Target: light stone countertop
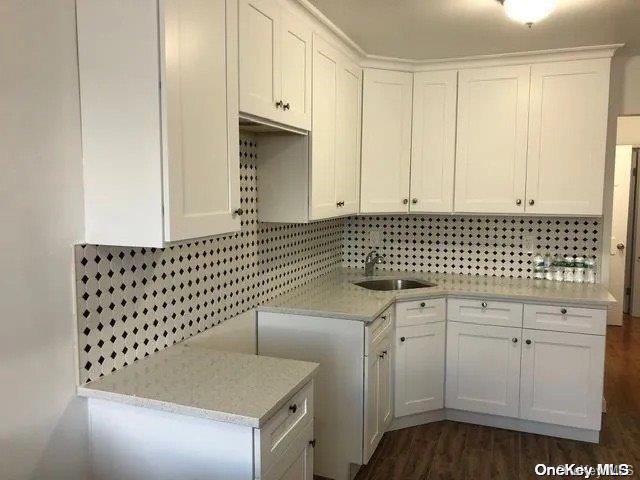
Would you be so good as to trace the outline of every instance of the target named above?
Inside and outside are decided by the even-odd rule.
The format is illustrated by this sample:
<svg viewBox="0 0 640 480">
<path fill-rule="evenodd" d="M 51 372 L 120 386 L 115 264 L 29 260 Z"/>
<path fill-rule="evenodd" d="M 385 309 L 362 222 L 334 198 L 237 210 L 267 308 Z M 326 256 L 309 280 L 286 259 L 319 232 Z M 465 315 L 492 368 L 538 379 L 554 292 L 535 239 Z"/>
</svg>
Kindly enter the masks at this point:
<svg viewBox="0 0 640 480">
<path fill-rule="evenodd" d="M 261 427 L 287 400 L 314 376 L 319 366 L 315 363 L 216 350 L 202 346 L 177 344 L 143 359 L 100 379 L 78 387 L 78 395 L 89 398 L 97 398 L 137 406 L 257 428 Z"/>
<path fill-rule="evenodd" d="M 580 284 L 528 279 L 448 274 L 438 274 L 395 271 L 378 271 L 374 278 L 380 279 L 395 278 L 417 279 L 435 283 L 436 287 L 394 291 L 372 291 L 353 284 L 352 282 L 367 279 L 362 270 L 341 268 L 278 297 L 257 308 L 258 312 L 272 312 L 345 319 L 371 322 L 396 300 L 422 299 L 431 297 L 456 296 L 471 298 L 485 298 L 579 306 L 606 308 L 616 301 L 606 288 L 599 284 Z"/>
</svg>

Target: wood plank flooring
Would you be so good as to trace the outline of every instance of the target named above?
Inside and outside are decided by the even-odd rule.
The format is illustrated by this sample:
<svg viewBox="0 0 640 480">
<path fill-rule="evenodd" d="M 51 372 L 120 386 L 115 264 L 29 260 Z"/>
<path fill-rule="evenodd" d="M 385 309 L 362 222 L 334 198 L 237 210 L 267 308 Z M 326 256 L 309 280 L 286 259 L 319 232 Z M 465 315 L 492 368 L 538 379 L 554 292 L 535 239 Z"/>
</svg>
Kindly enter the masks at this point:
<svg viewBox="0 0 640 480">
<path fill-rule="evenodd" d="M 607 402 L 607 412 L 603 417 L 603 428 L 599 445 L 446 421 L 386 433 L 370 462 L 359 471 L 356 480 L 481 479 L 535 479 L 534 466 L 539 463 L 554 465 L 570 463 L 595 465 L 599 463 L 629 463 L 635 465 L 635 478 L 640 478 L 640 318 L 625 317 L 625 327 L 608 327 L 607 336 L 605 395 Z"/>
</svg>

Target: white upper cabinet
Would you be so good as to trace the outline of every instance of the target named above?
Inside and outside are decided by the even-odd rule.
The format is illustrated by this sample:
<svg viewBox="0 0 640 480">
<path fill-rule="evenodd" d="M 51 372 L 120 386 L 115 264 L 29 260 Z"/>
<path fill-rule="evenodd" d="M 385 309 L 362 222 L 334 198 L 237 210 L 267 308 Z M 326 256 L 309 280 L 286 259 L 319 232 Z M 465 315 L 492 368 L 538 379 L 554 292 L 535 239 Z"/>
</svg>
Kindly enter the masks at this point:
<svg viewBox="0 0 640 480">
<path fill-rule="evenodd" d="M 531 69 L 531 88 L 527 177 L 527 202 L 526 209 L 528 213 L 545 214 L 602 215 L 609 91 L 610 63 L 608 59 L 582 60 L 534 64 Z"/>
<path fill-rule="evenodd" d="M 337 129 L 337 116 L 339 57 L 337 51 L 317 36 L 314 38 L 313 53 L 313 131 L 311 137 L 312 146 L 311 150 L 310 203 L 310 217 L 315 218 L 326 218 L 338 214 L 336 182 L 337 170 L 337 147 L 336 143 Z"/>
<path fill-rule="evenodd" d="M 459 76 L 455 195 L 455 212 L 488 213 L 524 213 L 525 193 L 530 65 L 469 69 L 460 71 Z"/>
<path fill-rule="evenodd" d="M 105 0 L 77 0 L 78 46 L 85 188 L 86 243 L 110 245 L 162 247 L 172 242 L 240 230 L 240 217 L 235 212 L 240 207 L 238 146 L 237 1 L 168 0 L 159 4 L 154 0 L 125 3 Z"/>
<path fill-rule="evenodd" d="M 363 89 L 361 187 L 361 213 L 405 213 L 409 211 L 409 183 L 411 148 L 412 96 L 413 75 L 409 73 L 369 69 L 364 72 Z"/>
<path fill-rule="evenodd" d="M 277 0 L 240 0 L 239 15 L 239 31 L 240 79 L 239 108 L 242 113 L 305 130 L 311 130 L 311 28 L 303 21 L 291 13 Z"/>
<path fill-rule="evenodd" d="M 263 135 L 259 141 L 258 188 L 260 192 L 259 220 L 269 222 L 283 222 L 302 223 L 358 213 L 359 203 L 360 145 L 361 118 L 360 101 L 362 70 L 333 45 L 314 34 L 313 41 L 313 130 L 310 135 Z"/>
<path fill-rule="evenodd" d="M 455 160 L 457 81 L 457 71 L 416 72 L 413 82 L 413 126 L 411 157 L 410 193 L 411 199 L 410 211 L 415 213 L 426 212 L 451 212 L 453 208 L 453 191 Z"/>
<path fill-rule="evenodd" d="M 345 59 L 339 66 L 338 75 L 336 137 L 336 201 L 340 204 L 339 211 L 340 215 L 359 213 L 360 183 L 361 110 L 362 72 L 361 67 Z"/>
</svg>

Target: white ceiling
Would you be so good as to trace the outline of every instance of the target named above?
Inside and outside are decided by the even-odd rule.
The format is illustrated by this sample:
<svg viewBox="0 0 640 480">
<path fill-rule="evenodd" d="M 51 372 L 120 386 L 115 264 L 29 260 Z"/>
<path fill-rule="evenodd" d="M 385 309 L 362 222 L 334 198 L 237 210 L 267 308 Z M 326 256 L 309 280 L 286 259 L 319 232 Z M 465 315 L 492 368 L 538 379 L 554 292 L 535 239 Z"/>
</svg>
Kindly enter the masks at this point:
<svg viewBox="0 0 640 480">
<path fill-rule="evenodd" d="M 369 54 L 414 59 L 429 59 L 604 44 L 627 43 L 627 53 L 640 53 L 640 0 L 559 0 L 556 10 L 546 19 L 530 28 L 516 23 L 506 17 L 502 6 L 495 0 L 309 0 Z"/>
</svg>

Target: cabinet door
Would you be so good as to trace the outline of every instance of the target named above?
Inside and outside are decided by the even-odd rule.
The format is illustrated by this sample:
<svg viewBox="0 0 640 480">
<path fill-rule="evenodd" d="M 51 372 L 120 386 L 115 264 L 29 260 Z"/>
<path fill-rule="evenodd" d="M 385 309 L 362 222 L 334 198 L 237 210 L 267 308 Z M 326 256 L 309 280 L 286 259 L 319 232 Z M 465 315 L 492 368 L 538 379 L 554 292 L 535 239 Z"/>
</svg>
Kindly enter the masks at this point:
<svg viewBox="0 0 640 480">
<path fill-rule="evenodd" d="M 281 17 L 281 47 L 280 51 L 281 79 L 281 99 L 284 108 L 278 110 L 281 123 L 307 130 L 311 130 L 311 69 L 312 55 L 311 51 L 312 38 L 311 29 L 302 20 L 284 10 Z"/>
<path fill-rule="evenodd" d="M 440 72 L 422 72 L 414 74 L 413 89 L 413 126 L 411 160 L 411 179 L 410 183 L 411 205 L 410 212 L 453 212 L 453 191 L 455 156 L 456 110 L 457 94 L 457 71 L 442 71 Z"/>
<path fill-rule="evenodd" d="M 445 322 L 436 323 L 396 328 L 395 373 L 395 416 L 399 417 L 444 408 L 444 386 Z"/>
<path fill-rule="evenodd" d="M 261 470 L 256 472 L 257 476 L 263 480 L 313 480 L 313 471 L 314 449 L 312 442 L 314 438 L 313 431 L 313 421 L 309 421 L 300 434 L 282 453 L 277 459 L 274 465 L 265 472 Z M 260 462 L 260 457 L 255 458 Z"/>
<path fill-rule="evenodd" d="M 240 205 L 237 99 L 237 3 L 232 0 L 226 2 L 204 2 L 200 0 L 167 0 L 164 4 L 161 49 L 163 80 L 162 97 L 164 160 L 165 241 L 176 241 L 240 230 L 240 218 L 233 213 Z"/>
<path fill-rule="evenodd" d="M 368 69 L 364 71 L 363 89 L 361 187 L 361 213 L 408 213 L 410 161 L 411 146 L 412 78 L 410 73 Z"/>
<path fill-rule="evenodd" d="M 336 180 L 337 202 L 341 203 L 338 213 L 342 215 L 356 214 L 359 210 L 360 172 L 361 92 L 362 71 L 359 66 L 345 60 L 340 64 L 338 72 L 336 138 L 337 142 L 336 159 Z"/>
<path fill-rule="evenodd" d="M 339 215 L 336 197 L 336 127 L 337 115 L 339 56 L 338 51 L 315 35 L 313 47 L 313 131 L 311 135 L 311 168 L 310 217 L 315 220 Z"/>
<path fill-rule="evenodd" d="M 445 407 L 450 408 L 513 417 L 518 417 L 521 343 L 521 328 L 489 326 L 448 322 L 447 331 L 446 375 L 446 394 Z"/>
<path fill-rule="evenodd" d="M 382 436 L 383 432 L 380 420 L 380 381 L 381 359 L 378 355 L 377 350 L 373 349 L 366 358 L 365 377 L 364 430 L 364 439 L 363 464 L 368 463 Z"/>
<path fill-rule="evenodd" d="M 524 204 L 527 146 L 527 133 L 530 66 L 507 66 L 464 70 L 459 72 L 455 196 L 455 212 L 504 213 L 524 213 Z"/>
<path fill-rule="evenodd" d="M 523 333 L 522 360 L 522 372 L 520 396 L 522 418 L 530 420 L 574 427 L 599 430 L 601 425 L 602 399 L 604 368 L 605 336 L 542 331 L 525 329 Z"/>
<path fill-rule="evenodd" d="M 277 121 L 281 112 L 276 107 L 276 102 L 281 99 L 280 36 L 280 22 L 281 8 L 276 0 L 239 0 L 239 108 L 242 112 Z"/>
<path fill-rule="evenodd" d="M 379 423 L 381 426 L 381 432 L 383 435 L 393 418 L 393 403 L 392 362 L 393 358 L 392 345 L 392 329 L 389 329 L 386 335 L 380 342 L 377 350 L 380 361 L 379 376 L 380 386 L 379 390 L 380 394 L 379 409 Z"/>
<path fill-rule="evenodd" d="M 610 59 L 598 59 L 536 64 L 531 67 L 531 92 L 529 126 L 529 145 L 527 171 L 527 212 L 545 214 L 602 215 L 609 93 Z"/>
</svg>

